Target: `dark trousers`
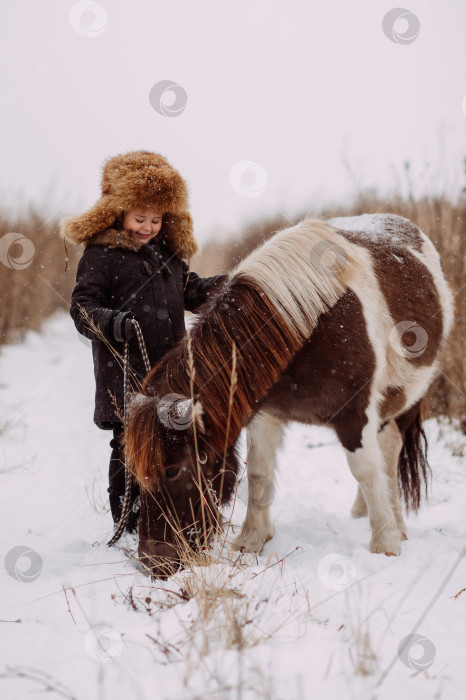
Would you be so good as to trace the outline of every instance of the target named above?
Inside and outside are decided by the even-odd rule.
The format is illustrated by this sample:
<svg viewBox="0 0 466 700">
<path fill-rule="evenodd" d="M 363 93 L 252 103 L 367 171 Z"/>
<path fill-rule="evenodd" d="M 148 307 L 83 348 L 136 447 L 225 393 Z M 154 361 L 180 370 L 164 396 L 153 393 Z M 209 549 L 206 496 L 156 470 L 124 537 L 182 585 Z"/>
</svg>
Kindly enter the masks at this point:
<svg viewBox="0 0 466 700">
<path fill-rule="evenodd" d="M 121 439 L 124 431 L 123 426 L 120 424 L 113 429 L 113 438 L 110 442 L 110 446 L 112 450 L 109 467 L 109 486 L 108 491 L 111 511 L 114 522 L 118 523 L 121 516 L 125 490 L 125 470 L 124 457 L 121 443 Z M 139 493 L 139 485 L 133 480 L 131 499 L 133 506 L 127 521 L 126 530 L 130 532 L 134 532 L 136 528 L 139 514 L 139 506 L 137 501 Z"/>
</svg>

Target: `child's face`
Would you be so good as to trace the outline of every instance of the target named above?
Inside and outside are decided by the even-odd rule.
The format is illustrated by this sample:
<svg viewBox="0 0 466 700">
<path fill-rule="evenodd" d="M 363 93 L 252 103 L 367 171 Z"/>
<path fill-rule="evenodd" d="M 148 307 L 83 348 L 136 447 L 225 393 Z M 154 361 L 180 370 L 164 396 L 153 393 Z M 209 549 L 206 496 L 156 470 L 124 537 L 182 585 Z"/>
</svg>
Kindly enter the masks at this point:
<svg viewBox="0 0 466 700">
<path fill-rule="evenodd" d="M 141 242 L 146 243 L 154 238 L 160 231 L 162 224 L 162 214 L 152 210 L 141 210 L 135 209 L 127 212 L 124 217 L 123 224 L 123 228 L 130 233 L 132 238 Z"/>
</svg>

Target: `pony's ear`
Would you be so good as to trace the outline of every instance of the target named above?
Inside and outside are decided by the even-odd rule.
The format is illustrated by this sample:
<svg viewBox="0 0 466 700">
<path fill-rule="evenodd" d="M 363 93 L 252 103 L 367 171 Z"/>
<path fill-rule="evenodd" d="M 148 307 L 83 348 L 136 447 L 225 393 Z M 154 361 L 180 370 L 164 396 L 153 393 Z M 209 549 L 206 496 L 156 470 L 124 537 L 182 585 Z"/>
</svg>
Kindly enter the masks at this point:
<svg viewBox="0 0 466 700">
<path fill-rule="evenodd" d="M 182 394 L 168 394 L 159 401 L 157 405 L 157 411 L 158 417 L 164 426 L 172 430 L 182 431 L 186 429 L 193 430 L 193 425 L 202 432 L 205 432 L 204 422 L 202 417 L 203 413 L 203 408 L 199 400 L 184 397 Z"/>
<path fill-rule="evenodd" d="M 195 399 L 193 406 L 193 411 L 192 416 L 195 423 L 200 432 L 205 432 L 205 426 L 203 418 L 204 411 L 201 402 Z"/>
</svg>

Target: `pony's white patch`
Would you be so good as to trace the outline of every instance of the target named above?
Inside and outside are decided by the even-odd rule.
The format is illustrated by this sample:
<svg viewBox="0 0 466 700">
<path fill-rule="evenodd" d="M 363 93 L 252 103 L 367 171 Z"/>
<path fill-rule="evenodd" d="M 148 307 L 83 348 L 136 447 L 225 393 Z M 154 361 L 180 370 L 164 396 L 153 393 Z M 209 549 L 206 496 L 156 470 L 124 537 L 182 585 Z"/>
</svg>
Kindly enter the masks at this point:
<svg viewBox="0 0 466 700">
<path fill-rule="evenodd" d="M 446 342 L 452 326 L 454 317 L 454 306 L 453 295 L 446 281 L 443 273 L 439 254 L 430 240 L 421 230 L 420 233 L 423 241 L 421 252 L 411 249 L 410 252 L 422 263 L 427 267 L 432 275 L 439 296 L 442 309 L 443 331 L 443 341 L 442 346 Z"/>
<path fill-rule="evenodd" d="M 346 281 L 355 274 L 357 266 L 351 252 L 354 248 L 325 221 L 307 218 L 291 228 L 282 230 L 269 239 L 239 264 L 232 274 L 232 279 L 244 278 L 257 284 L 277 307 L 277 312 L 285 316 L 294 328 L 298 329 L 303 337 L 309 337 L 316 325 L 319 316 L 329 310 L 346 291 Z"/>
</svg>

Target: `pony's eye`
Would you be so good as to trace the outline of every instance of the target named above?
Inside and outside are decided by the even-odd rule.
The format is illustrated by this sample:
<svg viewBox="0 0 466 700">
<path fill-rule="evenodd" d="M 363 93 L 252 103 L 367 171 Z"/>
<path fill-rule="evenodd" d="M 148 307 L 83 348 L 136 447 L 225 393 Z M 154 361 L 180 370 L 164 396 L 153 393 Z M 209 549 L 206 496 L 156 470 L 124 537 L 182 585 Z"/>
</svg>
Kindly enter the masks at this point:
<svg viewBox="0 0 466 700">
<path fill-rule="evenodd" d="M 174 479 L 178 474 L 181 468 L 182 467 L 176 466 L 178 467 L 172 467 L 165 470 L 165 475 L 167 479 Z"/>
<path fill-rule="evenodd" d="M 201 464 L 205 464 L 207 461 L 207 455 L 205 451 L 200 451 L 198 455 L 198 460 Z"/>
</svg>

